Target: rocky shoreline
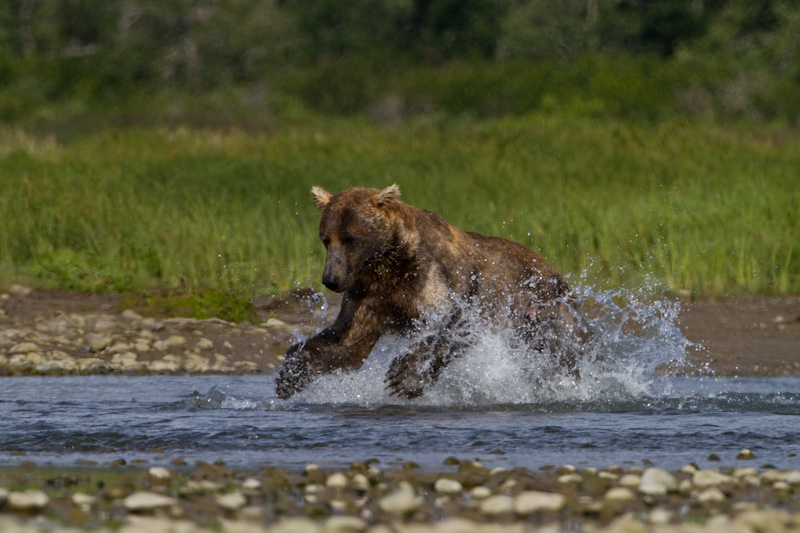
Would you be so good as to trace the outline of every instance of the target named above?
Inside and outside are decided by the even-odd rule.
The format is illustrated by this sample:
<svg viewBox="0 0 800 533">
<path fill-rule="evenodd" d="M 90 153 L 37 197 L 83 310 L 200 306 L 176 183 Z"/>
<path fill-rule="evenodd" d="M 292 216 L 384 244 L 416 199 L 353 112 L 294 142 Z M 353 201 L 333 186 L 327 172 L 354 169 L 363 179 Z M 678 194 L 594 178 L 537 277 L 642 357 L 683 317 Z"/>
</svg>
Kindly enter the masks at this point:
<svg viewBox="0 0 800 533">
<path fill-rule="evenodd" d="M 311 463 L 301 472 L 270 468 L 255 472 L 240 472 L 215 464 L 155 466 L 147 470 L 80 468 L 55 470 L 37 467 L 0 469 L 0 531 L 60 532 L 64 531 L 177 532 L 205 532 L 378 533 L 576 531 L 616 533 L 675 532 L 782 533 L 800 530 L 800 472 L 738 465 L 703 471 L 690 464 L 673 473 L 657 467 L 575 468 L 569 465 L 537 471 L 490 469 L 478 462 L 449 458 L 440 472 L 419 472 L 411 462 L 395 469 L 382 469 L 375 461 L 356 462 L 346 469 L 330 470 Z M 755 457 L 745 449 L 739 456 L 741 461 Z"/>
<path fill-rule="evenodd" d="M 246 374 L 272 372 L 295 335 L 313 333 L 314 327 L 308 324 L 288 324 L 282 320 L 272 317 L 259 324 L 236 324 L 216 318 L 201 320 L 186 318 L 160 318 L 146 317 L 131 309 L 118 310 L 107 304 L 108 310 L 54 310 L 29 316 L 19 316 L 0 307 L 0 376 L 45 376 L 108 374 L 138 375 L 185 374 Z M 15 300 L 19 305 L 33 290 L 15 285 L 8 292 L 0 294 L 0 304 Z"/>
</svg>

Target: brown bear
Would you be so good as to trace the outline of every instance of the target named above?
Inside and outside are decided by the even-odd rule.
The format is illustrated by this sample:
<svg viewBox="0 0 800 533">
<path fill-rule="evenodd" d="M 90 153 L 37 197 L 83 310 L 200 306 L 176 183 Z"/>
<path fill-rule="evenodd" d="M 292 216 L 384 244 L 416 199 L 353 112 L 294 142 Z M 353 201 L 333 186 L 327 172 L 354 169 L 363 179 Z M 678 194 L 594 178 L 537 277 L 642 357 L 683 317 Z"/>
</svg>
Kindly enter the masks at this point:
<svg viewBox="0 0 800 533">
<path fill-rule="evenodd" d="M 464 318 L 464 309 L 477 310 L 490 326 L 512 328 L 537 351 L 547 350 L 574 372 L 576 367 L 576 355 L 563 340 L 574 335 L 577 325 L 569 299 L 567 282 L 539 254 L 521 245 L 504 239 L 461 231 L 436 214 L 413 207 L 399 200 L 400 190 L 395 184 L 384 189 L 353 188 L 334 195 L 316 186 L 311 191 L 321 215 L 319 236 L 328 251 L 321 280 L 328 289 L 343 294 L 340 312 L 334 323 L 308 340 L 290 347 L 276 379 L 276 396 L 286 400 L 323 374 L 359 369 L 383 334 L 389 332 L 410 335 L 423 331 L 426 317 L 432 312 L 441 317 L 439 331 L 423 334 L 391 363 L 385 381 L 392 394 L 415 398 L 436 382 L 442 370 L 469 346 L 471 324 Z"/>
</svg>

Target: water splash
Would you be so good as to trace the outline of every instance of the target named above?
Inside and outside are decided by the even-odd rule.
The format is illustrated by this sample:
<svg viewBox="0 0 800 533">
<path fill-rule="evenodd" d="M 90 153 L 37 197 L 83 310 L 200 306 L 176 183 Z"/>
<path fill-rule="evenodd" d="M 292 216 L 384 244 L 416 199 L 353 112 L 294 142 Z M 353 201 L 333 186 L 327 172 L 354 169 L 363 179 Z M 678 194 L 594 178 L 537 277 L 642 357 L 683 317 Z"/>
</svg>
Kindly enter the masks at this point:
<svg viewBox="0 0 800 533">
<path fill-rule="evenodd" d="M 322 377 L 289 402 L 326 405 L 345 404 L 368 406 L 397 405 L 438 408 L 475 408 L 503 405 L 532 405 L 579 404 L 587 402 L 620 402 L 655 394 L 653 386 L 658 376 L 685 365 L 687 351 L 692 345 L 682 334 L 677 325 L 681 305 L 679 301 L 657 296 L 658 286 L 600 291 L 579 283 L 572 291 L 591 338 L 579 365 L 580 378 L 559 366 L 552 354 L 533 352 L 508 331 L 496 331 L 486 327 L 474 316 L 471 346 L 443 372 L 438 382 L 420 398 L 411 400 L 389 396 L 382 383 L 391 361 L 414 341 L 406 338 L 383 338 L 360 370 L 353 373 L 338 373 Z M 659 394 L 663 394 L 664 382 L 659 383 Z M 434 320 L 427 326 L 436 328 L 439 324 Z M 469 318 L 470 309 L 463 309 Z"/>
</svg>

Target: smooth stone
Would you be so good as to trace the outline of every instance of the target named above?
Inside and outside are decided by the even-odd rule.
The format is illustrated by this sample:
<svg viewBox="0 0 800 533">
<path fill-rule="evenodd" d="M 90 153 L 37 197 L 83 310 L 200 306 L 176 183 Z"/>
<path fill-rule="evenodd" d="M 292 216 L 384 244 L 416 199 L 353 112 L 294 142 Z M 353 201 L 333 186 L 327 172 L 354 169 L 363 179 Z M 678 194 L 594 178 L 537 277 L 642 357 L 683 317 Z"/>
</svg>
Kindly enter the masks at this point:
<svg viewBox="0 0 800 533">
<path fill-rule="evenodd" d="M 641 483 L 641 477 L 637 475 L 633 474 L 624 474 L 619 480 L 619 486 L 631 489 L 632 490 L 638 490 Z"/>
<path fill-rule="evenodd" d="M 562 510 L 566 505 L 566 498 L 561 494 L 536 491 L 526 491 L 517 495 L 515 499 L 515 510 L 518 515 L 526 516 L 542 512 L 556 512 Z"/>
<path fill-rule="evenodd" d="M 487 498 L 493 494 L 490 489 L 486 487 L 482 486 L 477 486 L 472 489 L 470 493 L 472 497 L 477 500 L 481 500 Z"/>
<path fill-rule="evenodd" d="M 107 333 L 113 331 L 118 327 L 116 323 L 112 321 L 106 320 L 98 320 L 95 324 L 94 331 L 98 333 Z"/>
<path fill-rule="evenodd" d="M 131 309 L 127 309 L 122 312 L 120 316 L 125 319 L 128 320 L 133 321 L 137 321 L 142 319 L 142 315 L 139 314 Z"/>
<path fill-rule="evenodd" d="M 573 484 L 577 485 L 583 482 L 583 477 L 578 474 L 572 473 L 574 474 L 568 474 L 562 475 L 558 478 L 558 482 L 564 485 L 568 485 Z"/>
<path fill-rule="evenodd" d="M 636 495 L 632 490 L 626 487 L 614 487 L 607 492 L 604 497 L 604 501 L 610 504 L 624 504 L 632 502 L 636 500 Z"/>
<path fill-rule="evenodd" d="M 221 508 L 227 511 L 235 511 L 245 506 L 247 502 L 246 497 L 240 491 L 219 496 L 216 500 L 217 505 Z"/>
<path fill-rule="evenodd" d="M 171 473 L 167 468 L 160 466 L 154 466 L 149 469 L 148 472 L 151 482 L 163 484 L 169 481 L 171 477 Z"/>
<path fill-rule="evenodd" d="M 662 468 L 652 467 L 646 469 L 642 475 L 639 490 L 645 494 L 658 495 L 677 490 L 678 484 L 676 477 Z"/>
<path fill-rule="evenodd" d="M 717 485 L 730 483 L 733 479 L 729 476 L 725 475 L 713 470 L 701 470 L 694 473 L 692 477 L 692 482 L 695 486 L 702 487 L 709 487 Z"/>
<path fill-rule="evenodd" d="M 10 492 L 6 489 L 2 487 L 0 487 L 0 507 L 6 502 L 9 496 Z"/>
<path fill-rule="evenodd" d="M 401 482 L 397 490 L 378 501 L 379 508 L 387 513 L 398 514 L 404 514 L 412 512 L 420 507 L 423 503 L 423 499 L 415 494 L 413 487 L 407 482 Z"/>
<path fill-rule="evenodd" d="M 12 346 L 8 352 L 9 355 L 22 354 L 26 354 L 34 352 L 38 352 L 41 350 L 37 344 L 30 342 L 22 342 Z"/>
<path fill-rule="evenodd" d="M 319 533 L 321 529 L 317 522 L 307 518 L 285 518 L 270 527 L 270 533 Z"/>
<path fill-rule="evenodd" d="M 262 482 L 255 478 L 247 478 L 242 484 L 242 488 L 249 491 L 256 491 L 262 488 Z"/>
<path fill-rule="evenodd" d="M 434 486 L 434 490 L 441 494 L 453 495 L 462 493 L 463 487 L 459 481 L 446 478 L 440 478 L 436 480 Z"/>
<path fill-rule="evenodd" d="M 209 339 L 205 338 L 202 338 L 197 341 L 196 346 L 199 350 L 208 350 L 213 349 L 214 345 L 213 341 Z"/>
<path fill-rule="evenodd" d="M 737 460 L 753 460 L 757 458 L 757 456 L 749 449 L 742 449 L 736 457 Z"/>
<path fill-rule="evenodd" d="M 49 498 L 44 492 L 31 490 L 20 492 L 9 492 L 6 502 L 6 506 L 13 511 L 22 512 L 37 512 L 41 511 L 49 505 Z"/>
<path fill-rule="evenodd" d="M 144 492 L 137 492 L 125 498 L 124 503 L 125 508 L 132 512 L 146 512 L 173 506 L 178 502 L 173 498 L 150 492 L 142 491 Z"/>
<path fill-rule="evenodd" d="M 348 479 L 346 475 L 340 472 L 335 472 L 328 477 L 326 481 L 326 486 L 332 489 L 339 490 L 343 490 L 347 488 L 348 484 Z"/>
<path fill-rule="evenodd" d="M 368 524 L 363 520 L 359 518 L 351 516 L 332 516 L 323 523 L 323 533 L 360 533 L 366 530 Z"/>
<path fill-rule="evenodd" d="M 656 508 L 651 511 L 647 518 L 647 523 L 657 526 L 665 526 L 669 524 L 672 520 L 674 513 L 666 509 L 660 508 Z"/>
<path fill-rule="evenodd" d="M 456 517 L 450 517 L 438 522 L 433 529 L 436 533 L 475 533 L 482 531 L 477 524 L 468 519 Z M 485 528 L 483 530 L 489 532 Z"/>
<path fill-rule="evenodd" d="M 84 493 L 74 493 L 71 499 L 73 504 L 80 507 L 91 507 L 95 505 L 98 501 L 97 497 Z"/>
<path fill-rule="evenodd" d="M 705 505 L 713 505 L 721 503 L 725 501 L 726 497 L 724 493 L 719 489 L 715 487 L 711 487 L 698 494 L 697 499 L 698 502 Z"/>
<path fill-rule="evenodd" d="M 479 508 L 480 513 L 487 516 L 496 516 L 514 512 L 515 503 L 512 497 L 505 495 L 493 495 L 481 501 Z"/>
</svg>

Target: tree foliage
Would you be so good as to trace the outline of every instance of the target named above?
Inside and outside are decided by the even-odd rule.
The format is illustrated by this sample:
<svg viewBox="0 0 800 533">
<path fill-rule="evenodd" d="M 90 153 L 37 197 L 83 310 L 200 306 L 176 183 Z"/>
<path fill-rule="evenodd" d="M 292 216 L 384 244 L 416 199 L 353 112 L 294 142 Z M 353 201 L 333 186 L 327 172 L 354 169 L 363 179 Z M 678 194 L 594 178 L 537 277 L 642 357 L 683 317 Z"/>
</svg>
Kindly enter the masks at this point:
<svg viewBox="0 0 800 533">
<path fill-rule="evenodd" d="M 212 0 L 8 0 L 0 5 L 0 119 L 16 120 L 38 112 L 49 102 L 70 101 L 92 106 L 168 89 L 196 96 L 232 86 L 254 85 L 295 98 L 310 108 L 333 113 L 365 112 L 393 94 L 402 96 L 405 107 L 429 110 L 445 98 L 422 87 L 420 80 L 439 72 L 432 85 L 447 86 L 447 73 L 466 65 L 487 75 L 486 84 L 502 75 L 499 88 L 509 91 L 537 73 L 552 77 L 567 69 L 555 84 L 588 83 L 593 71 L 617 64 L 626 56 L 641 70 L 641 78 L 630 83 L 645 83 L 648 71 L 665 77 L 677 109 L 695 109 L 700 114 L 798 121 L 800 106 L 800 5 L 791 0 L 534 0 Z M 508 111 L 481 101 L 473 111 L 479 114 Z M 529 107 L 547 105 L 546 99 L 528 97 Z M 522 103 L 509 102 L 505 107 L 524 111 Z M 544 97 L 545 90 L 532 84 L 531 91 Z M 575 65 L 587 67 L 582 81 Z M 675 81 L 688 73 L 690 80 Z"/>
</svg>

